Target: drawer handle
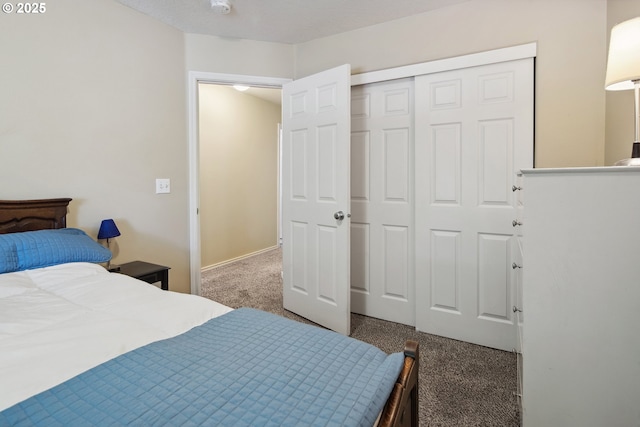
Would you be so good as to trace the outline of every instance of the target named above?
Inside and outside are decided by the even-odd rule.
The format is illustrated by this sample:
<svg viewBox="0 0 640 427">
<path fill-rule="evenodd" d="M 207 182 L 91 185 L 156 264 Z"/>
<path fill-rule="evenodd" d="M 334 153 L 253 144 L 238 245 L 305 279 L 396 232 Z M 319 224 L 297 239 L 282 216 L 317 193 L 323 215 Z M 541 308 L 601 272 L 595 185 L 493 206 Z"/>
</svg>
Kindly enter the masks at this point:
<svg viewBox="0 0 640 427">
<path fill-rule="evenodd" d="M 513 220 L 512 222 L 512 226 L 514 227 L 522 225 L 522 222 L 520 222 L 517 220 Z"/>
<path fill-rule="evenodd" d="M 512 269 L 521 268 L 522 268 L 522 266 L 517 264 L 514 261 L 512 264 Z"/>
<path fill-rule="evenodd" d="M 512 187 L 512 192 L 519 191 L 517 190 L 522 190 L 522 187 L 514 185 Z"/>
<path fill-rule="evenodd" d="M 518 307 L 514 305 L 512 308 L 512 309 L 514 313 L 518 312 L 522 312 L 522 310 L 518 308 Z"/>
</svg>

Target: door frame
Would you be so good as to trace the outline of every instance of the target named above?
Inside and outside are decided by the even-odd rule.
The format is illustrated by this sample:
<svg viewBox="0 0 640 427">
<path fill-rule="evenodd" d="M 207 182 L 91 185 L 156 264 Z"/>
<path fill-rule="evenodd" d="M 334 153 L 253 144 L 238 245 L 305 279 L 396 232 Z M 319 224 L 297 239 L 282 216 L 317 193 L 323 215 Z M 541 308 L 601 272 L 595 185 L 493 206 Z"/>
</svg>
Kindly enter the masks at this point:
<svg viewBox="0 0 640 427">
<path fill-rule="evenodd" d="M 262 76 L 254 76 L 235 74 L 229 74 L 189 71 L 188 76 L 188 134 L 189 184 L 189 241 L 190 275 L 191 279 L 190 286 L 190 294 L 201 295 L 201 247 L 199 209 L 200 201 L 199 156 L 200 152 L 199 148 L 198 89 L 200 83 L 229 85 L 234 84 L 240 84 L 278 89 L 281 89 L 283 84 L 292 80 L 287 78 L 277 78 Z"/>
<path fill-rule="evenodd" d="M 537 42 L 531 43 L 470 54 L 415 64 L 359 74 L 352 76 L 352 86 L 416 76 L 421 75 L 472 67 L 535 57 L 537 54 Z"/>
<path fill-rule="evenodd" d="M 191 293 L 200 296 L 201 280 L 200 226 L 198 213 L 199 205 L 199 158 L 198 121 L 198 83 L 227 84 L 240 83 L 252 86 L 272 87 L 281 89 L 283 84 L 294 79 L 257 76 L 189 71 L 187 76 L 188 106 L 189 184 L 189 233 Z M 366 84 L 414 76 L 515 60 L 536 57 L 537 53 L 537 41 L 526 44 L 503 48 L 438 60 L 358 74 L 351 76 L 351 86 Z"/>
</svg>

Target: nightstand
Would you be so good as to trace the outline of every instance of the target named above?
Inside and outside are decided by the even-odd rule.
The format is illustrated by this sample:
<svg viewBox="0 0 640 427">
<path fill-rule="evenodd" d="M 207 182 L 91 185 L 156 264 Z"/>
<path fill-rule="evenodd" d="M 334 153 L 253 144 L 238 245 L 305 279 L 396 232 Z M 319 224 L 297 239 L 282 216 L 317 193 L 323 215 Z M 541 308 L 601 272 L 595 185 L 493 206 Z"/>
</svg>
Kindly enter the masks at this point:
<svg viewBox="0 0 640 427">
<path fill-rule="evenodd" d="M 168 271 L 170 267 L 139 261 L 134 261 L 127 263 L 121 264 L 118 273 L 124 274 L 133 277 L 151 284 L 158 282 L 161 282 L 161 290 L 168 290 Z"/>
</svg>

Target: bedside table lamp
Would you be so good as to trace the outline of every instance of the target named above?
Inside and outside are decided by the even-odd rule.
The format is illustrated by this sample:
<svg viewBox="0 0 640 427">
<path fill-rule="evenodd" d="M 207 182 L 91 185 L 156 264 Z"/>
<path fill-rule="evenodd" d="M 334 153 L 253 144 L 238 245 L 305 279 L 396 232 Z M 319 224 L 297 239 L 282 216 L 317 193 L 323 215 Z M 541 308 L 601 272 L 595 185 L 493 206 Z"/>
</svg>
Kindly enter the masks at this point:
<svg viewBox="0 0 640 427">
<path fill-rule="evenodd" d="M 101 223 L 97 238 L 100 240 L 105 238 L 107 241 L 107 247 L 110 251 L 110 239 L 121 235 L 113 219 L 104 219 Z M 107 263 L 107 270 L 112 271 L 119 271 L 121 267 L 117 266 L 112 266 L 110 260 Z"/>
<path fill-rule="evenodd" d="M 635 138 L 633 144 L 631 158 L 621 160 L 615 163 L 616 166 L 640 166 L 640 16 L 630 20 L 625 21 L 613 27 L 611 33 L 605 84 L 606 90 L 623 90 L 634 89 L 635 100 L 634 107 Z"/>
</svg>

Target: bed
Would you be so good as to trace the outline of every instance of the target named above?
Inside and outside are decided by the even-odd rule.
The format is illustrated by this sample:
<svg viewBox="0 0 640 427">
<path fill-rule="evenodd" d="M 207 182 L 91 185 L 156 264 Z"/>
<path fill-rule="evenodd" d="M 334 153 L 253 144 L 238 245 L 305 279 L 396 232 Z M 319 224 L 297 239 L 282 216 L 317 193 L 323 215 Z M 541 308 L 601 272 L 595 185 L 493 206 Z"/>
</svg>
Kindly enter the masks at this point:
<svg viewBox="0 0 640 427">
<path fill-rule="evenodd" d="M 249 308 L 233 309 L 198 296 L 163 291 L 137 279 L 108 271 L 100 265 L 112 255 L 82 231 L 66 227 L 66 215 L 70 198 L 0 202 L 0 397 L 0 425 L 260 425 L 341 425 L 418 426 L 418 343 L 407 340 L 404 351 L 388 355 L 373 346 L 336 333 Z"/>
</svg>

